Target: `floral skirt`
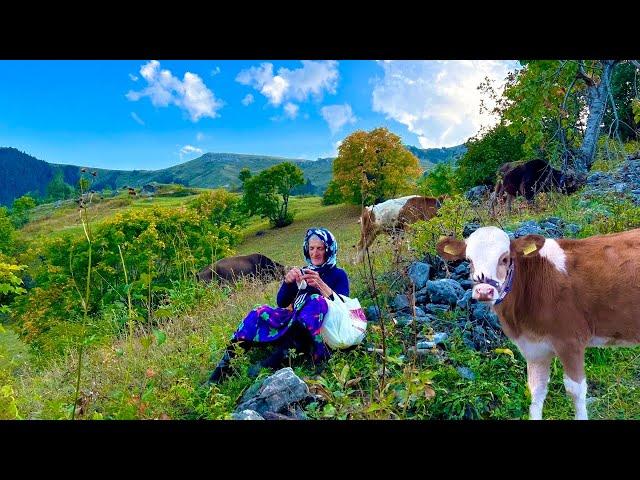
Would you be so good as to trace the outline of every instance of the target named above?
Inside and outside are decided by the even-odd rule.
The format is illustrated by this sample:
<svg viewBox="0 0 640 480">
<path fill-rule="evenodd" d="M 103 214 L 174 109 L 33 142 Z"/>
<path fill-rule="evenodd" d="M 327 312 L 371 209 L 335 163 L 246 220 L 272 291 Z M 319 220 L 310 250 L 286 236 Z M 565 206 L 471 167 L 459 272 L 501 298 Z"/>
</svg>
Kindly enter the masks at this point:
<svg viewBox="0 0 640 480">
<path fill-rule="evenodd" d="M 298 328 L 290 329 L 296 323 L 309 333 L 312 341 L 312 349 L 311 353 L 314 361 L 322 361 L 330 356 L 330 352 L 324 342 L 320 332 L 321 327 L 328 308 L 325 298 L 317 294 L 312 294 L 306 298 L 302 305 L 297 304 L 293 311 L 285 308 L 272 307 L 268 305 L 261 305 L 252 310 L 239 325 L 232 338 L 236 341 L 246 341 L 252 343 L 265 343 L 287 338 L 287 333 L 293 330 L 302 330 Z"/>
</svg>

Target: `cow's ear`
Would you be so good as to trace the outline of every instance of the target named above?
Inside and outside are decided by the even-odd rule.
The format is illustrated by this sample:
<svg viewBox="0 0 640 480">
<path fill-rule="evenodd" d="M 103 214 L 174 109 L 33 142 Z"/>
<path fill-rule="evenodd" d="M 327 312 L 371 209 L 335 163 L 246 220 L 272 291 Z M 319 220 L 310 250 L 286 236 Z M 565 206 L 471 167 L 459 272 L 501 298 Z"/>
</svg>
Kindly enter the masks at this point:
<svg viewBox="0 0 640 480">
<path fill-rule="evenodd" d="M 540 250 L 543 246 L 546 240 L 542 235 L 531 234 L 511 241 L 511 246 L 513 251 L 519 256 L 533 257 L 538 254 Z"/>
<path fill-rule="evenodd" d="M 459 240 L 452 237 L 442 237 L 438 242 L 436 248 L 439 255 L 446 260 L 452 261 L 461 259 L 465 257 L 466 253 L 466 244 L 463 240 Z"/>
</svg>

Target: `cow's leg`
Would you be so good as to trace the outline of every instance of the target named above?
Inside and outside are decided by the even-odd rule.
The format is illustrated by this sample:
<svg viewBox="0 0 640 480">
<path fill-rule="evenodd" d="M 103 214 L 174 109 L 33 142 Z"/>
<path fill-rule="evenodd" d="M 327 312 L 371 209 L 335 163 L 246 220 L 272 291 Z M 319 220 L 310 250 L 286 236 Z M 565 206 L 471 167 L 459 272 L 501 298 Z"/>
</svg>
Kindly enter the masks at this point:
<svg viewBox="0 0 640 480">
<path fill-rule="evenodd" d="M 362 263 L 365 257 L 366 249 L 370 247 L 381 230 L 377 229 L 371 232 L 367 233 L 361 233 L 361 237 L 357 245 L 357 251 L 356 256 L 354 260 L 356 264 Z"/>
<path fill-rule="evenodd" d="M 527 361 L 527 382 L 531 396 L 530 413 L 529 419 L 534 420 L 542 420 L 542 414 L 543 406 L 548 390 L 548 384 L 550 376 L 550 364 L 555 354 L 552 346 L 549 342 L 543 341 L 532 341 L 524 337 L 513 340 Z"/>
<path fill-rule="evenodd" d="M 529 416 L 530 420 L 542 420 L 543 405 L 548 392 L 548 384 L 550 377 L 550 367 L 553 356 L 551 354 L 527 362 L 527 381 L 531 396 L 530 412 Z"/>
<path fill-rule="evenodd" d="M 507 214 L 510 215 L 511 213 L 511 209 L 512 201 L 514 197 L 510 194 L 507 194 Z"/>
<path fill-rule="evenodd" d="M 491 216 L 495 216 L 496 192 L 492 192 L 490 195 L 489 200 L 489 212 Z"/>
<path fill-rule="evenodd" d="M 572 398 L 575 409 L 575 420 L 587 420 L 588 418 L 586 403 L 587 384 L 584 368 L 584 354 L 585 350 L 584 346 L 571 345 L 561 350 L 558 353 L 564 368 L 564 384 L 568 395 Z"/>
</svg>

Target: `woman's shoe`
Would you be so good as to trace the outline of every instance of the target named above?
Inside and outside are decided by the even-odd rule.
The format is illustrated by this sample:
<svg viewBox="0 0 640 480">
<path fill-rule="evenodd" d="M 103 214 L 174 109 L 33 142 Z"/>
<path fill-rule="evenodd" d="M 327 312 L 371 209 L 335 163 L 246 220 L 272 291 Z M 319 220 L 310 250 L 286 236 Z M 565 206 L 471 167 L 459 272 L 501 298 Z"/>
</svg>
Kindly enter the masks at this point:
<svg viewBox="0 0 640 480">
<path fill-rule="evenodd" d="M 210 384 L 219 384 L 222 380 L 230 375 L 231 371 L 231 365 L 230 363 L 232 356 L 227 348 L 224 353 L 221 359 L 212 373 L 207 383 Z"/>
</svg>

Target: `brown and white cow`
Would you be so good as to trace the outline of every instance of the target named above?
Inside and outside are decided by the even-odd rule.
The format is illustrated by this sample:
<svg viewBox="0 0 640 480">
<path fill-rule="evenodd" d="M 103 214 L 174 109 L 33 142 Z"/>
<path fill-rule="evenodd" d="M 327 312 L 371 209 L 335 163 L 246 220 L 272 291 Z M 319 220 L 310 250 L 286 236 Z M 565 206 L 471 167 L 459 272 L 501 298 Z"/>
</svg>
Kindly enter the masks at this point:
<svg viewBox="0 0 640 480">
<path fill-rule="evenodd" d="M 585 348 L 591 346 L 628 346 L 640 343 L 640 229 L 615 234 L 595 236 L 583 239 L 547 239 L 538 235 L 529 235 L 513 240 L 500 228 L 483 226 L 463 241 L 450 238 L 441 239 L 437 246 L 438 253 L 447 260 L 469 258 L 474 299 L 492 304 L 505 333 L 518 347 L 527 361 L 528 383 L 531 394 L 530 419 L 541 419 L 549 378 L 551 360 L 557 355 L 564 366 L 564 384 L 574 403 L 576 419 L 587 419 L 586 397 L 587 389 L 584 365 Z"/>
<path fill-rule="evenodd" d="M 357 250 L 355 262 L 359 263 L 363 261 L 366 248 L 371 245 L 379 233 L 384 232 L 390 233 L 403 230 L 406 225 L 414 223 L 420 220 L 427 220 L 435 216 L 440 206 L 441 199 L 414 195 L 391 199 L 375 205 L 365 207 L 360 217 L 361 231 L 361 236 L 356 246 Z"/>
</svg>

